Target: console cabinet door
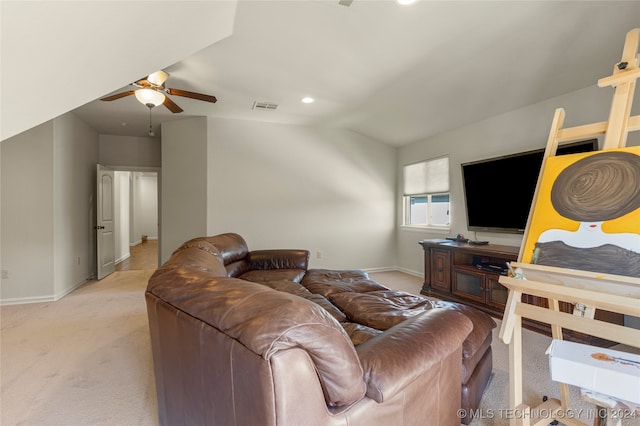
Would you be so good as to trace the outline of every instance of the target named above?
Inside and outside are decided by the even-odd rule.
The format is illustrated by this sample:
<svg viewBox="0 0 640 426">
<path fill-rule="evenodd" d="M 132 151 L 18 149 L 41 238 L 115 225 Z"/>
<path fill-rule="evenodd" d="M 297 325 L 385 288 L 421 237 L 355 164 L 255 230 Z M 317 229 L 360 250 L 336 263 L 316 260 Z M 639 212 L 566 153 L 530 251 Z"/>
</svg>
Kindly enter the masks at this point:
<svg viewBox="0 0 640 426">
<path fill-rule="evenodd" d="M 485 288 L 484 283 L 485 275 L 483 272 L 470 270 L 469 268 L 459 268 L 455 267 L 453 274 L 453 294 L 457 295 L 457 296 L 473 300 L 481 303 L 485 303 Z"/>
<path fill-rule="evenodd" d="M 506 287 L 499 283 L 499 279 L 500 275 L 491 274 L 487 274 L 485 278 L 485 282 L 486 292 L 487 298 L 486 303 L 494 307 L 504 309 L 505 307 L 508 295 L 508 290 Z"/>
<path fill-rule="evenodd" d="M 431 258 L 432 262 L 431 269 L 431 286 L 439 290 L 450 292 L 451 290 L 451 281 L 450 277 L 451 273 L 451 261 L 450 263 L 451 253 L 449 250 L 445 250 L 431 249 Z"/>
</svg>

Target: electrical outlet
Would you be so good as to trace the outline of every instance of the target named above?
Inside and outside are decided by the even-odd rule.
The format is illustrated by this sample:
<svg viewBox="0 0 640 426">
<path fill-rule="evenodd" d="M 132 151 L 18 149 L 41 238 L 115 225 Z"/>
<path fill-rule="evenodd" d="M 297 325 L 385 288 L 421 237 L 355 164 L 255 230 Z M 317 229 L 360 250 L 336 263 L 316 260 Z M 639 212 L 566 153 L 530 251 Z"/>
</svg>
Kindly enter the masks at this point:
<svg viewBox="0 0 640 426">
<path fill-rule="evenodd" d="M 81 263 L 81 259 L 79 255 L 77 258 L 77 265 L 80 265 Z"/>
<path fill-rule="evenodd" d="M 9 279 L 9 271 L 7 270 L 2 270 L 1 273 L 1 279 Z"/>
<path fill-rule="evenodd" d="M 316 254 L 316 258 L 318 259 L 322 259 L 322 252 L 318 250 Z"/>
</svg>

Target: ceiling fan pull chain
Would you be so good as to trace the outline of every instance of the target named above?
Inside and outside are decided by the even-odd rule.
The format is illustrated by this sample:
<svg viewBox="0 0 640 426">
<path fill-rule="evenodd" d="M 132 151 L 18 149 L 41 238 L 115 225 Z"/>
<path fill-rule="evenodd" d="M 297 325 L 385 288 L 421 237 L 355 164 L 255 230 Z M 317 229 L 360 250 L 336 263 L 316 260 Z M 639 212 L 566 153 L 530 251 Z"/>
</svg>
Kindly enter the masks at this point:
<svg viewBox="0 0 640 426">
<path fill-rule="evenodd" d="M 153 105 L 151 104 L 147 104 L 147 105 L 149 109 L 149 130 L 148 134 L 152 137 L 156 135 L 155 134 L 152 129 L 151 112 Z"/>
</svg>

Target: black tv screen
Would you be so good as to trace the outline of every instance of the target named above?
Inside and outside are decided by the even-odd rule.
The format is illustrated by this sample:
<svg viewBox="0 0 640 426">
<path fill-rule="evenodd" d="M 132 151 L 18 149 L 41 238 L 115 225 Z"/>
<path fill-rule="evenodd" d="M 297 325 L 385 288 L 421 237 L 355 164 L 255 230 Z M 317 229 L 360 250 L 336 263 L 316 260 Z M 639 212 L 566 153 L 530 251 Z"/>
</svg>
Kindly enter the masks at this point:
<svg viewBox="0 0 640 426">
<path fill-rule="evenodd" d="M 464 189 L 465 203 L 468 229 L 472 231 L 481 231 L 519 233 L 524 233 L 540 170 L 545 149 L 539 149 L 521 153 L 461 164 Z M 597 138 L 563 145 L 557 149 L 557 155 L 594 151 L 598 149 Z"/>
</svg>

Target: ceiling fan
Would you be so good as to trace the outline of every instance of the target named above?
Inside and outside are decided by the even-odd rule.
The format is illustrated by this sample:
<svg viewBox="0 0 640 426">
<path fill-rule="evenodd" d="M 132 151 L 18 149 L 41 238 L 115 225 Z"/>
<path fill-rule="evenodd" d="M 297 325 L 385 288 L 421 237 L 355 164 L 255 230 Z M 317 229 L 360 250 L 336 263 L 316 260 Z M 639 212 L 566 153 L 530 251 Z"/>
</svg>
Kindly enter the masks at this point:
<svg viewBox="0 0 640 426">
<path fill-rule="evenodd" d="M 134 95 L 144 105 L 151 108 L 162 104 L 173 113 L 179 113 L 184 110 L 170 99 L 167 95 L 179 96 L 214 103 L 217 101 L 216 96 L 202 94 L 185 90 L 170 88 L 165 88 L 164 84 L 169 76 L 165 71 L 157 71 L 144 78 L 130 84 L 138 89 L 123 92 L 102 98 L 101 101 L 113 101 L 127 96 Z"/>
</svg>

